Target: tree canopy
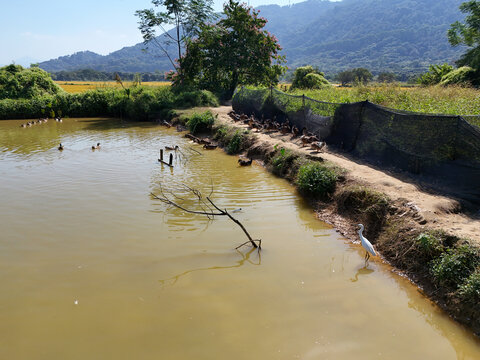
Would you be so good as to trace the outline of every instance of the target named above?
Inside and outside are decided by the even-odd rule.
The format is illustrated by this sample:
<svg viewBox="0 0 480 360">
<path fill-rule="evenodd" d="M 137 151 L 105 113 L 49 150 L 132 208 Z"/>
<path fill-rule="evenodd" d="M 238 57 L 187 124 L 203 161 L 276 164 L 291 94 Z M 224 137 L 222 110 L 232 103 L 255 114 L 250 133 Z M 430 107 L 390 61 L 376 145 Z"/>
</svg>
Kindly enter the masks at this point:
<svg viewBox="0 0 480 360">
<path fill-rule="evenodd" d="M 448 32 L 448 37 L 449 41 L 453 46 L 464 45 L 470 48 L 457 62 L 457 65 L 462 66 L 468 66 L 474 69 L 472 80 L 473 84 L 480 85 L 480 1 L 472 0 L 462 3 L 460 6 L 460 10 L 467 15 L 464 24 L 458 21 L 452 24 Z"/>
<path fill-rule="evenodd" d="M 325 79 L 324 74 L 317 69 L 310 66 L 304 66 L 296 69 L 294 73 L 294 77 L 292 82 L 291 89 L 318 89 L 323 87 L 330 86 L 330 83 Z"/>
<path fill-rule="evenodd" d="M 45 71 L 37 67 L 33 67 L 26 69 L 19 65 L 13 64 L 0 68 L 0 99 L 29 99 L 46 95 L 53 95 L 63 91 L 57 84 L 55 84 L 52 80 L 49 74 Z"/>
<path fill-rule="evenodd" d="M 185 82 L 206 89 L 216 91 L 223 91 L 227 97 L 231 96 L 236 87 L 240 84 L 265 85 L 270 85 L 278 82 L 278 78 L 284 71 L 283 63 L 285 58 L 279 55 L 281 48 L 275 37 L 263 29 L 267 22 L 264 18 L 258 17 L 258 12 L 252 8 L 233 0 L 229 0 L 224 6 L 224 17 L 215 24 L 206 24 L 201 26 L 198 37 L 188 41 L 185 54 L 180 60 L 181 67 L 185 72 Z"/>
<path fill-rule="evenodd" d="M 153 5 L 161 10 L 157 12 L 153 9 L 138 10 L 135 14 L 139 17 L 139 28 L 142 34 L 144 40 L 144 44 L 148 45 L 152 43 L 156 45 L 170 61 L 171 65 L 181 73 L 181 68 L 171 56 L 168 50 L 168 46 L 173 44 L 175 46 L 179 60 L 182 55 L 182 50 L 187 40 L 191 37 L 196 35 L 202 24 L 213 17 L 213 10 L 212 6 L 213 0 L 152 0 Z M 165 30 L 168 25 L 173 25 L 176 30 L 173 32 Z M 163 35 L 163 39 L 158 38 L 159 35 Z"/>
<path fill-rule="evenodd" d="M 361 83 L 365 84 L 372 80 L 373 76 L 369 70 L 365 68 L 354 68 L 354 69 L 343 71 L 337 74 L 336 79 L 342 83 L 342 85 L 350 84 L 355 83 Z"/>
</svg>

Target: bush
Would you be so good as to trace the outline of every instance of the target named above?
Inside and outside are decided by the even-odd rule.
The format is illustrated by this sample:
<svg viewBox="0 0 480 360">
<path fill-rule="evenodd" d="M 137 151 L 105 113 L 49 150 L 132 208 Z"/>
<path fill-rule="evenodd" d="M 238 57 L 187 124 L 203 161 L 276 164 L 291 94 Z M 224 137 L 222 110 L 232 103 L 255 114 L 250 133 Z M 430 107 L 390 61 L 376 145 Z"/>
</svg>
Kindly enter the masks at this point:
<svg viewBox="0 0 480 360">
<path fill-rule="evenodd" d="M 285 177 L 289 171 L 291 172 L 293 165 L 295 161 L 298 157 L 298 155 L 294 153 L 290 150 L 284 149 L 286 148 L 282 148 L 278 150 L 277 149 L 275 154 L 270 161 L 272 169 L 271 169 L 274 174 L 278 176 Z"/>
<path fill-rule="evenodd" d="M 193 113 L 188 119 L 186 123 L 187 127 L 192 134 L 196 134 L 201 132 L 205 132 L 211 129 L 214 122 L 214 118 L 212 113 L 209 111 L 201 113 Z"/>
<path fill-rule="evenodd" d="M 317 197 L 324 197 L 334 191 L 336 186 L 337 176 L 335 172 L 329 168 L 323 165 L 315 163 L 310 163 L 301 166 L 299 170 L 296 183 L 300 191 Z"/>
<path fill-rule="evenodd" d="M 465 278 L 469 277 L 479 263 L 478 254 L 476 250 L 467 244 L 466 244 L 453 248 L 449 249 L 437 259 L 433 260 L 430 266 L 430 270 L 436 283 L 451 289 L 455 289 L 462 283 Z"/>
<path fill-rule="evenodd" d="M 294 78 L 290 89 L 319 89 L 330 86 L 330 83 L 324 78 L 324 74 L 311 66 L 304 66 L 296 69 L 294 73 Z"/>
<path fill-rule="evenodd" d="M 444 247 L 442 243 L 442 240 L 431 233 L 421 233 L 416 239 L 416 243 L 417 247 L 426 259 L 430 260 L 435 258 L 441 255 L 444 251 Z"/>
<path fill-rule="evenodd" d="M 446 74 L 441 78 L 440 85 L 449 85 L 458 84 L 469 85 L 471 81 L 474 70 L 470 67 L 464 66 L 457 69 L 453 70 Z"/>
<path fill-rule="evenodd" d="M 457 293 L 459 298 L 463 301 L 473 304 L 477 305 L 480 300 L 480 268 L 477 268 L 474 272 L 470 274 L 470 275 L 459 288 Z"/>
<path fill-rule="evenodd" d="M 226 152 L 231 155 L 236 154 L 237 154 L 243 150 L 242 143 L 242 138 L 243 138 L 239 130 L 237 130 L 232 137 L 228 143 L 228 144 L 226 148 Z"/>
<path fill-rule="evenodd" d="M 219 102 L 217 97 L 211 92 L 206 90 L 187 90 L 189 91 L 178 92 L 176 93 L 175 106 L 184 108 L 206 106 L 219 106 Z"/>
</svg>

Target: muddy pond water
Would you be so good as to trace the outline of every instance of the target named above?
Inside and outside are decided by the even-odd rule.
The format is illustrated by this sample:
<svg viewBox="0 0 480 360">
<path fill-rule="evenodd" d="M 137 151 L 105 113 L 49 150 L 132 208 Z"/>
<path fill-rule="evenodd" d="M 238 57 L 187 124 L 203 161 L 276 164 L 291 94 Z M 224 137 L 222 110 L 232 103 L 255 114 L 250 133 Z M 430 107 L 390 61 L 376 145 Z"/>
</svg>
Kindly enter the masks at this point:
<svg viewBox="0 0 480 360">
<path fill-rule="evenodd" d="M 346 241 L 328 225 L 315 219 L 313 211 L 302 200 L 290 184 L 271 175 L 260 166 L 239 167 L 236 159 L 219 150 L 207 151 L 190 143 L 177 131 L 145 123 L 130 123 L 115 119 L 66 119 L 61 123 L 52 121 L 27 128 L 19 127 L 24 121 L 0 121 L 0 359 L 380 359 L 480 359 L 480 344 L 475 338 L 428 301 L 406 280 L 394 274 L 388 266 L 376 260 L 365 267 L 361 248 Z M 209 195 L 213 183 L 213 199 L 222 209 L 240 209 L 234 213 L 253 236 L 263 240 L 263 250 L 259 253 L 248 248 L 233 249 L 247 239 L 240 228 L 228 219 L 218 217 L 213 222 L 200 215 L 187 215 L 152 198 L 150 192 L 159 194 L 160 186 L 175 190 L 182 182 Z M 175 156 L 173 170 L 157 162 L 160 147 L 177 144 L 188 157 Z M 90 146 L 101 142 L 101 149 L 92 151 Z M 56 150 L 60 142 L 64 144 L 64 151 Z"/>
</svg>

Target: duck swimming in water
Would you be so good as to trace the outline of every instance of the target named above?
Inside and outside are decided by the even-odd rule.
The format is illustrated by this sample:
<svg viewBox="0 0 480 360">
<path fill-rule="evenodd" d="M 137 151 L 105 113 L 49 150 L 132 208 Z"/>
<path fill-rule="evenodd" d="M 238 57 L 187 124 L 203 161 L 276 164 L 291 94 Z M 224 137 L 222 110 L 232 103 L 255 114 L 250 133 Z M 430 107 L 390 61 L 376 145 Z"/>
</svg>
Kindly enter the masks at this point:
<svg viewBox="0 0 480 360">
<path fill-rule="evenodd" d="M 58 149 L 58 150 L 62 151 L 64 148 L 62 144 L 63 143 L 60 143 Z"/>
</svg>

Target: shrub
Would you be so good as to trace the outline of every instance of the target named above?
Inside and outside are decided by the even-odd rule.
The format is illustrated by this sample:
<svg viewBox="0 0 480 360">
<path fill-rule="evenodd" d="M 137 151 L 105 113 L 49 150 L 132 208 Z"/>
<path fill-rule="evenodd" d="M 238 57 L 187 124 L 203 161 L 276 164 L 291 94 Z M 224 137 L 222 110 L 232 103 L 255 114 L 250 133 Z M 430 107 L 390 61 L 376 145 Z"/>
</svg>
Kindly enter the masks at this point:
<svg viewBox="0 0 480 360">
<path fill-rule="evenodd" d="M 319 89 L 330 85 L 330 83 L 324 78 L 324 74 L 317 69 L 315 69 L 311 66 L 304 66 L 296 69 L 294 73 L 294 78 L 291 87 L 292 90 L 297 88 L 302 89 Z"/>
<path fill-rule="evenodd" d="M 243 147 L 242 146 L 242 135 L 239 130 L 237 130 L 232 137 L 228 143 L 228 144 L 226 148 L 227 153 L 231 155 L 236 154 L 237 154 L 242 151 Z"/>
<path fill-rule="evenodd" d="M 459 288 L 457 293 L 459 298 L 464 301 L 477 305 L 480 300 L 480 268 L 477 268 L 474 272 L 470 274 L 470 275 Z"/>
<path fill-rule="evenodd" d="M 289 150 L 284 148 L 278 149 L 280 150 L 275 149 L 276 151 L 275 155 L 272 158 L 270 162 L 272 168 L 272 172 L 276 175 L 283 177 L 290 171 L 293 166 L 294 162 L 298 157 L 298 155 Z"/>
<path fill-rule="evenodd" d="M 464 66 L 457 69 L 453 70 L 442 76 L 440 83 L 442 85 L 447 85 L 460 84 L 469 85 L 474 71 L 471 67 Z"/>
<path fill-rule="evenodd" d="M 440 238 L 431 233 L 421 233 L 416 239 L 416 243 L 417 247 L 420 251 L 426 258 L 430 260 L 439 256 L 443 253 L 444 247 Z"/>
<path fill-rule="evenodd" d="M 326 166 L 316 163 L 310 163 L 301 166 L 299 170 L 296 183 L 300 191 L 317 197 L 323 197 L 333 192 L 336 186 L 337 176 L 335 172 Z"/>
<path fill-rule="evenodd" d="M 430 266 L 430 270 L 436 283 L 455 290 L 463 281 L 466 278 L 472 273 L 479 262 L 477 251 L 468 244 L 465 244 L 454 248 L 449 249 L 438 258 L 432 261 Z"/>
<path fill-rule="evenodd" d="M 202 132 L 208 131 L 212 126 L 214 122 L 214 118 L 212 113 L 209 111 L 201 113 L 193 113 L 187 120 L 186 124 L 189 130 L 192 134 L 196 134 Z"/>
<path fill-rule="evenodd" d="M 190 91 L 177 92 L 175 101 L 175 105 L 179 107 L 187 108 L 191 107 L 210 106 L 219 106 L 219 102 L 217 97 L 211 92 L 206 90 L 188 90 Z"/>
</svg>

